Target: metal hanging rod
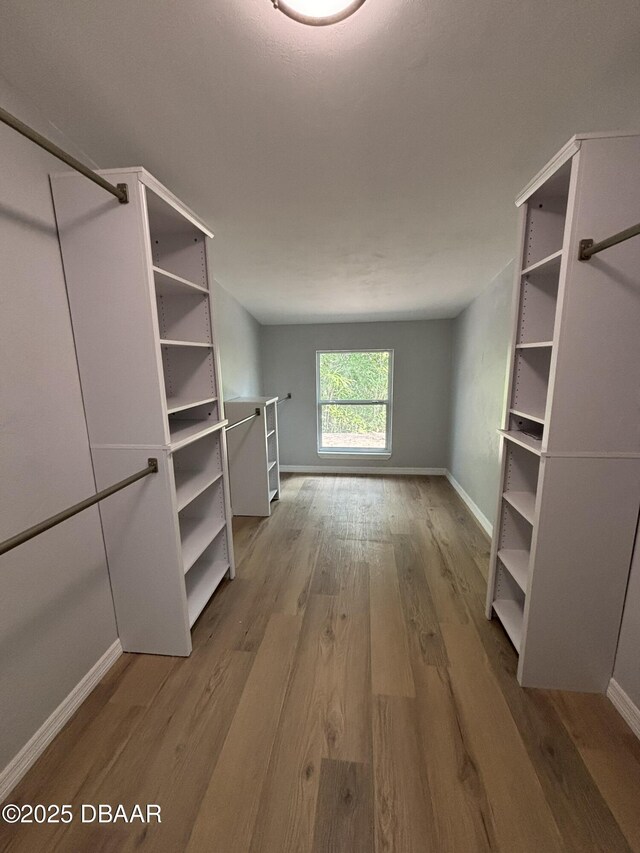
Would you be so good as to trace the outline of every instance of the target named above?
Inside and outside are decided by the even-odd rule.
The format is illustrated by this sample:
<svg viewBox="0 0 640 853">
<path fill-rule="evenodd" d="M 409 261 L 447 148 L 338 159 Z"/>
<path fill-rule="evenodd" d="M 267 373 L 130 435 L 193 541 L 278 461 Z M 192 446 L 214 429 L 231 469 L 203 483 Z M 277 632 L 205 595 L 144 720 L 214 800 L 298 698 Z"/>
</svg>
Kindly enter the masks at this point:
<svg viewBox="0 0 640 853">
<path fill-rule="evenodd" d="M 284 402 L 291 399 L 293 394 L 289 393 L 284 397 L 282 398 L 277 401 L 277 405 L 279 405 Z"/>
<path fill-rule="evenodd" d="M 53 516 L 0 543 L 0 555 L 5 553 L 70 518 L 80 512 L 152 473 L 158 473 L 158 459 L 149 457 L 147 467 L 107 488 Z"/>
<path fill-rule="evenodd" d="M 627 240 L 635 236 L 640 235 L 640 223 L 637 224 L 617 233 L 606 239 L 596 243 L 591 239 L 584 239 L 580 241 L 578 259 L 582 261 L 588 260 L 594 255 L 604 250 Z"/>
<path fill-rule="evenodd" d="M 228 425 L 223 428 L 227 431 L 243 424 L 255 418 L 260 416 L 260 409 L 256 407 L 255 413 L 246 417 L 245 418 Z"/>
<path fill-rule="evenodd" d="M 56 157 L 91 180 L 116 197 L 120 203 L 126 204 L 129 200 L 127 184 L 122 183 L 114 185 L 92 170 L 39 133 L 5 110 L 0 107 L 0 120 Z"/>
</svg>

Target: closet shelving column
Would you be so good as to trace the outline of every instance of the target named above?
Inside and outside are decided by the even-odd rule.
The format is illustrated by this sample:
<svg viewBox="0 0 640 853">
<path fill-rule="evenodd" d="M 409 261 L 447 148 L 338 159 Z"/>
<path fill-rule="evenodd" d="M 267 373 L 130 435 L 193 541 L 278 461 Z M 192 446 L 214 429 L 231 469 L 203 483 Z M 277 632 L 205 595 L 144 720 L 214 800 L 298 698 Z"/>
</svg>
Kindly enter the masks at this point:
<svg viewBox="0 0 640 853">
<path fill-rule="evenodd" d="M 227 403 L 227 413 L 231 424 L 253 414 L 257 409 L 260 413 L 258 417 L 229 431 L 228 436 L 230 477 L 232 510 L 235 515 L 252 516 L 270 516 L 273 501 L 279 499 L 280 491 L 277 397 L 256 397 L 231 398 Z"/>
<path fill-rule="evenodd" d="M 102 503 L 101 514 L 120 639 L 126 651 L 188 656 L 191 650 L 190 629 L 223 577 L 234 575 L 225 424 L 218 353 L 209 288 L 207 239 L 213 236 L 206 226 L 145 170 L 137 168 L 101 172 L 107 179 L 128 184 L 129 204 L 107 201 L 100 189 L 74 173 L 51 177 L 93 460 L 98 489 L 149 456 L 158 457 L 159 473 L 149 484 L 142 482 Z"/>
<path fill-rule="evenodd" d="M 640 501 L 640 433 L 637 389 L 640 385 L 640 295 L 637 289 L 637 271 L 640 266 L 640 240 L 611 248 L 597 263 L 578 261 L 579 240 L 588 237 L 600 239 L 636 221 L 640 182 L 640 136 L 632 134 L 592 134 L 573 137 L 516 200 L 521 210 L 510 363 L 501 442 L 501 481 L 492 547 L 486 616 L 497 615 L 519 653 L 518 678 L 522 685 L 602 692 L 606 689 L 612 669 Z"/>
</svg>

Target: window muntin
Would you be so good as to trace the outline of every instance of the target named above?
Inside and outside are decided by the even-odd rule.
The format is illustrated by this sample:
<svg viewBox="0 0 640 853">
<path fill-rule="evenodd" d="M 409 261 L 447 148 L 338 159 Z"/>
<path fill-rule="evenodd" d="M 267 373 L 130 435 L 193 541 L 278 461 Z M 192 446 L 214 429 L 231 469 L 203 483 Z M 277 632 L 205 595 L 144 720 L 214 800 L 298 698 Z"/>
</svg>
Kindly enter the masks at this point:
<svg viewBox="0 0 640 853">
<path fill-rule="evenodd" d="M 317 351 L 317 444 L 319 453 L 391 454 L 391 434 L 393 351 L 388 350 Z"/>
</svg>

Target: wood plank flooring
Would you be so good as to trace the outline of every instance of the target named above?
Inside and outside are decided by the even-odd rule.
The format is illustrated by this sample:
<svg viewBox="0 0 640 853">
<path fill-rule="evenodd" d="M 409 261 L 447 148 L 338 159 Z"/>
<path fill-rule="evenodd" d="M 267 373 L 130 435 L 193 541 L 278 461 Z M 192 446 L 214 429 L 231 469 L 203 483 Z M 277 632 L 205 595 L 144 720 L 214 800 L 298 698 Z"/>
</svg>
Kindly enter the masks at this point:
<svg viewBox="0 0 640 853">
<path fill-rule="evenodd" d="M 640 745 L 605 697 L 520 689 L 515 679 L 516 655 L 499 624 L 485 620 L 483 613 L 489 542 L 443 477 L 288 476 L 283 479 L 282 497 L 270 519 L 235 519 L 238 579 L 223 583 L 194 628 L 194 652 L 188 660 L 124 654 L 8 799 L 14 803 L 133 804 L 158 803 L 162 810 L 162 824 L 0 825 L 0 851 L 199 853 L 466 853 L 572 853 L 640 851 Z"/>
</svg>

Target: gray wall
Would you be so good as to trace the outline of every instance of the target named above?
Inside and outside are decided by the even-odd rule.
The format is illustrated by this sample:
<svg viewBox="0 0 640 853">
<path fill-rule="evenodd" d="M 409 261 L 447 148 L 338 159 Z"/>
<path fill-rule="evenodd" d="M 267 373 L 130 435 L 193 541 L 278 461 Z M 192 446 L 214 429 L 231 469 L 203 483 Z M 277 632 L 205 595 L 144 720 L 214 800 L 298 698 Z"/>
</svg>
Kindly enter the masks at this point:
<svg viewBox="0 0 640 853">
<path fill-rule="evenodd" d="M 253 396 L 262 394 L 261 356 L 260 349 L 260 325 L 250 313 L 227 291 L 216 282 L 214 286 L 214 301 L 216 326 L 219 342 L 224 398 L 229 399 L 239 396 Z M 215 243 L 211 254 L 215 257 Z"/>
<path fill-rule="evenodd" d="M 451 320 L 375 323 L 264 326 L 262 330 L 264 393 L 283 396 L 290 392 L 294 397 L 280 408 L 280 456 L 282 465 L 309 466 L 368 466 L 402 468 L 447 467 L 450 402 Z M 319 458 L 316 448 L 316 399 L 315 354 L 317 349 L 393 348 L 395 352 L 394 365 L 393 451 L 390 459 Z"/>
<path fill-rule="evenodd" d="M 627 593 L 613 676 L 636 706 L 640 710 L 640 536 L 636 544 Z"/>
<path fill-rule="evenodd" d="M 449 468 L 453 476 L 493 525 L 496 506 L 499 472 L 498 461 L 499 437 L 497 431 L 500 425 L 503 404 L 510 335 L 510 321 L 513 278 L 512 262 L 488 286 L 455 320 L 453 337 L 451 438 Z"/>
<path fill-rule="evenodd" d="M 1 481 L 0 514 L 0 540 L 14 534 L 96 491 L 94 483 L 61 262 L 47 173 L 60 170 L 60 163 L 5 126 L 0 124 L 0 249 L 2 281 L 2 307 L 0 314 Z M 117 634 L 97 507 L 91 509 L 1 557 L 0 585 L 0 772 L 116 639 Z M 80 157 L 77 151 L 31 109 L 30 104 L 0 80 L 0 104 Z"/>
</svg>

